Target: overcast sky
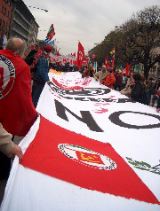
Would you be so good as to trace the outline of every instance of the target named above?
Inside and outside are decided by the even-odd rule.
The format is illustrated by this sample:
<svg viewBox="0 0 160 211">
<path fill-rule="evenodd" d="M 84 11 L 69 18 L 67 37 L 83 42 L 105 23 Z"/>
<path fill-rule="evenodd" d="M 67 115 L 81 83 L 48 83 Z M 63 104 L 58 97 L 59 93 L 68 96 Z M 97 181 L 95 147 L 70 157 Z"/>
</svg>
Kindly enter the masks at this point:
<svg viewBox="0 0 160 211">
<path fill-rule="evenodd" d="M 38 8 L 47 9 L 48 13 L 37 9 L 29 8 L 36 20 L 40 27 L 40 30 L 38 36 L 39 39 L 44 39 L 51 24 L 53 23 L 55 28 L 57 44 L 62 54 L 72 53 L 77 51 L 77 46 L 79 40 L 84 46 L 86 52 L 95 46 L 96 43 L 102 42 L 107 34 L 116 27 L 127 21 L 132 15 L 138 11 L 142 10 L 147 7 L 154 5 L 160 5 L 160 0 L 42 0 L 44 1 L 36 0 L 23 0 L 27 6 L 33 6 Z"/>
</svg>

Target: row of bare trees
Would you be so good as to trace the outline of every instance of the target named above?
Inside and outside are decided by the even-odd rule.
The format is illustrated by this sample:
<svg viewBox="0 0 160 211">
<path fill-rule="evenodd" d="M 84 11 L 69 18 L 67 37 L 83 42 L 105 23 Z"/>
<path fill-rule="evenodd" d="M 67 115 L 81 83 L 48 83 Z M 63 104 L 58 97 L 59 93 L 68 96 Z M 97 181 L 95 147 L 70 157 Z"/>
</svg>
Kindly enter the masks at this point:
<svg viewBox="0 0 160 211">
<path fill-rule="evenodd" d="M 101 43 L 94 47 L 89 53 L 91 54 L 93 53 L 97 55 L 97 61 L 101 64 L 103 63 L 105 58 L 110 56 L 110 53 L 113 48 L 115 48 L 115 55 L 116 67 L 127 64 L 128 63 L 132 65 L 139 64 L 143 64 L 144 74 L 145 78 L 149 78 L 148 77 L 149 72 L 155 63 L 160 62 L 160 7 L 156 6 L 152 6 L 141 11 L 134 15 L 126 22 L 122 25 L 114 28 L 116 29 L 110 32 Z"/>
</svg>

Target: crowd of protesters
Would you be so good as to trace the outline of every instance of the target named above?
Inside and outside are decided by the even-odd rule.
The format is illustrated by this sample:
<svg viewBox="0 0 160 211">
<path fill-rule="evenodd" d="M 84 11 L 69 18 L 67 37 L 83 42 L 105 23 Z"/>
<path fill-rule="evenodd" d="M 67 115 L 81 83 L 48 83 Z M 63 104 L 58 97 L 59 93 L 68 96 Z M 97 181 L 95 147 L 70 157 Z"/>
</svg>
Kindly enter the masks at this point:
<svg viewBox="0 0 160 211">
<path fill-rule="evenodd" d="M 43 46 L 39 51 L 37 47 L 33 50 L 28 55 L 25 60 L 30 66 L 33 77 L 32 96 L 34 105 L 36 106 L 41 92 L 44 86 L 45 82 L 49 79 L 47 75 L 50 69 L 54 69 L 57 71 L 69 72 L 78 71 L 82 74 L 82 77 L 93 77 L 102 84 L 110 88 L 114 89 L 118 91 L 122 94 L 125 95 L 135 101 L 138 102 L 158 108 L 156 109 L 158 113 L 160 110 L 160 78 L 154 79 L 150 77 L 146 80 L 145 80 L 143 75 L 139 73 L 135 73 L 133 70 L 126 74 L 126 73 L 121 70 L 114 70 L 111 68 L 106 68 L 106 65 L 104 64 L 96 70 L 95 69 L 93 63 L 86 64 L 79 68 L 75 65 L 71 65 L 69 62 L 64 63 L 58 62 L 53 62 L 49 63 L 49 54 L 52 49 L 48 46 Z M 36 54 L 39 56 L 34 56 Z"/>
<path fill-rule="evenodd" d="M 79 71 L 82 75 L 82 77 L 93 77 L 102 84 L 108 87 L 116 90 L 137 102 L 152 106 L 157 108 L 158 113 L 160 110 L 160 78 L 154 79 L 150 76 L 146 81 L 141 73 L 136 73 L 132 70 L 127 74 L 121 70 L 114 70 L 111 68 L 106 68 L 106 65 L 104 64 L 96 70 L 95 69 L 93 63 L 86 64 L 79 68 L 75 65 L 71 64 L 68 62 L 64 63 L 60 62 L 49 62 L 49 53 L 53 50 L 47 45 L 40 47 L 39 49 L 37 45 L 28 55 L 25 59 L 26 63 L 30 66 L 33 82 L 32 91 L 32 96 L 34 105 L 36 106 L 41 92 L 43 88 L 46 81 L 49 80 L 48 75 L 49 69 L 55 69 L 56 71 L 69 72 Z"/>
<path fill-rule="evenodd" d="M 88 67 L 86 66 L 82 67 L 81 72 L 82 73 L 82 77 L 89 77 L 87 76 L 93 77 L 102 84 L 110 88 L 114 89 L 118 91 L 122 94 L 125 95 L 130 98 L 134 101 L 145 104 L 145 105 L 149 105 L 153 107 L 156 107 L 157 112 L 160 112 L 160 78 L 156 79 L 150 77 L 146 80 L 145 80 L 143 75 L 139 73 L 135 73 L 132 69 L 129 74 L 127 74 L 121 70 L 113 70 L 112 68 L 108 68 L 103 64 L 96 72 L 92 64 L 91 63 Z"/>
</svg>

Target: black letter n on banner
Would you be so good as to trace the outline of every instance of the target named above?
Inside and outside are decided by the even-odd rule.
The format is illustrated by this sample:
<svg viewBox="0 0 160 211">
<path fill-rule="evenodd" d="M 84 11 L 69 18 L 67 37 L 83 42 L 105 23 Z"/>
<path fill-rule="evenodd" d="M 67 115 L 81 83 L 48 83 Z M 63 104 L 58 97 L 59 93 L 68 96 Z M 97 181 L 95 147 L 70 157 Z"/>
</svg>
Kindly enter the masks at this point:
<svg viewBox="0 0 160 211">
<path fill-rule="evenodd" d="M 82 117 L 77 116 L 76 114 L 71 111 L 61 103 L 59 101 L 55 100 L 55 104 L 57 115 L 61 118 L 67 121 L 69 121 L 67 115 L 66 116 L 66 111 L 67 111 L 75 117 L 75 118 L 84 123 L 88 126 L 90 130 L 98 132 L 103 132 L 103 131 L 97 124 L 93 118 L 89 111 L 80 111 Z"/>
</svg>

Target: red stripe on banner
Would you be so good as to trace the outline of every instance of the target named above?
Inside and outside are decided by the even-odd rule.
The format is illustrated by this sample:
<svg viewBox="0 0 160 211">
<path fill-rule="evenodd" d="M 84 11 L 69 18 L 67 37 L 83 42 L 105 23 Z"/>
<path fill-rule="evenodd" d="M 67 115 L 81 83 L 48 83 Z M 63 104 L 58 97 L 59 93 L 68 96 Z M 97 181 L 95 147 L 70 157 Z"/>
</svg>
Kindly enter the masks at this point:
<svg viewBox="0 0 160 211">
<path fill-rule="evenodd" d="M 21 164 L 29 168 L 79 186 L 87 189 L 99 191 L 104 193 L 108 193 L 123 197 L 130 198 L 155 204 L 159 204 L 158 200 L 131 168 L 113 148 L 110 144 L 105 144 L 67 130 L 50 122 L 41 116 L 39 129 L 35 138 L 28 148 L 21 161 Z"/>
</svg>

